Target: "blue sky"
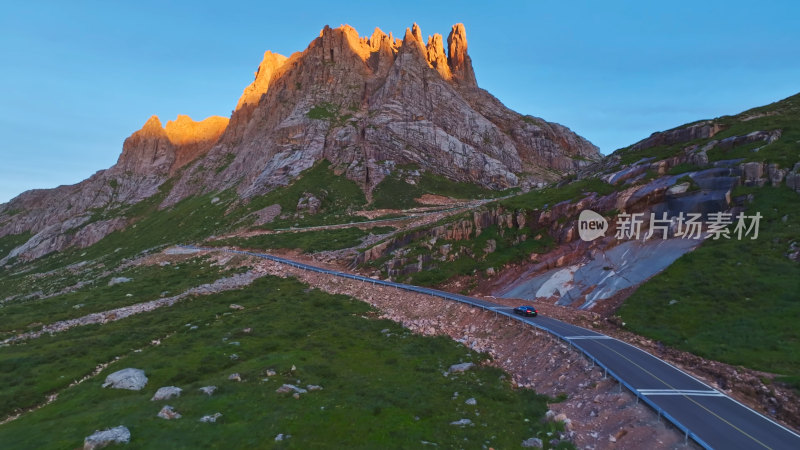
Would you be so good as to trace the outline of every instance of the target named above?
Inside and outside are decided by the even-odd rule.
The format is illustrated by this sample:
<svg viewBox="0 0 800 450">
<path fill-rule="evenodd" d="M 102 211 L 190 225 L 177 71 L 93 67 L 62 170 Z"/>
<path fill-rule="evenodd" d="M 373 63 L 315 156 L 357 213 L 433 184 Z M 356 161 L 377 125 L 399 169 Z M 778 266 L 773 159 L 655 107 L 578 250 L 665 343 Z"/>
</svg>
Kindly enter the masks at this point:
<svg viewBox="0 0 800 450">
<path fill-rule="evenodd" d="M 658 131 L 699 119 L 729 114 L 784 98 L 800 91 L 800 5 L 792 0 L 750 2 L 733 0 L 704 2 L 588 1 L 523 1 L 487 8 L 485 2 L 332 2 L 307 0 L 270 5 L 265 2 L 48 2 L 5 4 L 0 21 L 0 203 L 26 190 L 75 183 L 116 162 L 123 140 L 155 113 L 165 122 L 185 113 L 198 120 L 213 114 L 228 116 L 267 49 L 286 55 L 303 50 L 326 23 L 334 27 L 347 22 L 366 36 L 377 26 L 398 36 L 416 20 L 425 35 L 448 32 L 453 23 L 464 22 L 478 83 L 514 110 L 566 125 L 598 145 L 605 154 Z"/>
</svg>

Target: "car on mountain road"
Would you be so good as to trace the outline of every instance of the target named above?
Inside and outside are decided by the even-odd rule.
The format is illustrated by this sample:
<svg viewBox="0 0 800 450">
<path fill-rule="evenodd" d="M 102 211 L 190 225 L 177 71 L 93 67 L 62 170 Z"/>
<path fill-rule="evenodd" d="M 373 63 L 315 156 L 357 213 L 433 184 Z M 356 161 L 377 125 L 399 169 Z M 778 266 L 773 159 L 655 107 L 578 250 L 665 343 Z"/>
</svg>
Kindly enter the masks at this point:
<svg viewBox="0 0 800 450">
<path fill-rule="evenodd" d="M 531 317 L 535 317 L 538 315 L 538 311 L 533 307 L 532 306 L 522 305 L 524 306 L 519 306 L 515 308 L 514 309 L 514 313 L 519 315 Z"/>
</svg>

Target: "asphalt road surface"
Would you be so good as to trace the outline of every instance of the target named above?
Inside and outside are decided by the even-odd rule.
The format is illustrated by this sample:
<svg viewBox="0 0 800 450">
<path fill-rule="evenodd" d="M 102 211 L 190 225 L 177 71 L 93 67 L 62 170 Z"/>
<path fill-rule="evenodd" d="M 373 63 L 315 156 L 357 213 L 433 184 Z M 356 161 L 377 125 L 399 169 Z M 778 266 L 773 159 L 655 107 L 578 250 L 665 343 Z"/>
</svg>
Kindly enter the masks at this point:
<svg viewBox="0 0 800 450">
<path fill-rule="evenodd" d="M 522 317 L 513 314 L 512 308 L 484 300 L 422 287 L 374 279 L 313 266 L 266 254 L 214 248 L 185 247 L 189 248 L 240 253 L 271 260 L 307 270 L 348 278 L 372 284 L 388 286 L 431 295 L 468 304 L 511 317 L 552 333 L 581 351 L 622 384 L 703 447 L 723 450 L 732 449 L 785 449 L 800 450 L 800 435 L 758 413 L 664 361 L 634 346 L 602 334 L 547 317 Z"/>
</svg>

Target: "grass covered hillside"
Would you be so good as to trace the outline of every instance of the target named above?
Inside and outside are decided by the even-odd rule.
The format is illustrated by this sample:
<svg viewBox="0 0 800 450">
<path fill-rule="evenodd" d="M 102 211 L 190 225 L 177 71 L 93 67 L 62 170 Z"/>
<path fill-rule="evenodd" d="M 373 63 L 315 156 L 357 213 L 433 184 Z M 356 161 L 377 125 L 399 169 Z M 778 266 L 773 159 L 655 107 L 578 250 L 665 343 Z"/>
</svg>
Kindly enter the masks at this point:
<svg viewBox="0 0 800 450">
<path fill-rule="evenodd" d="M 704 122 L 720 130 L 714 136 L 635 150 L 634 146 L 615 152 L 622 163 L 653 157 L 659 159 L 690 154 L 704 148 L 709 162 L 701 166 L 685 163 L 670 168 L 670 174 L 690 172 L 722 163 L 737 168 L 748 162 L 751 175 L 745 174 L 749 187 L 737 186 L 731 196 L 743 202 L 746 215 L 761 214 L 759 238 L 707 240 L 696 250 L 681 257 L 666 270 L 643 285 L 617 311 L 632 330 L 675 347 L 712 359 L 781 375 L 780 379 L 800 388 L 800 329 L 796 326 L 800 313 L 800 262 L 797 251 L 800 246 L 800 196 L 797 191 L 795 166 L 800 160 L 800 94 L 772 104 Z M 766 140 L 758 138 L 748 142 L 742 136 L 772 136 Z M 693 123 L 664 133 L 679 133 Z"/>
<path fill-rule="evenodd" d="M 539 435 L 548 446 L 546 433 L 555 431 L 556 424 L 541 421 L 550 399 L 526 390 L 511 390 L 508 376 L 496 368 L 483 367 L 447 377 L 441 375 L 451 364 L 482 361 L 486 358 L 449 339 L 417 336 L 393 322 L 377 319 L 368 305 L 350 298 L 310 290 L 298 281 L 265 277 L 246 289 L 199 297 L 170 307 L 100 326 L 80 327 L 58 334 L 0 348 L 0 415 L 40 403 L 50 393 L 59 392 L 56 402 L 0 427 L 0 440 L 5 448 L 76 448 L 95 430 L 124 425 L 131 431 L 130 448 L 184 448 L 217 447 L 248 448 L 268 446 L 301 448 L 386 447 L 418 447 L 423 440 L 444 447 L 517 447 L 522 440 Z M 150 380 L 141 392 L 101 388 L 106 375 L 126 367 L 142 368 Z M 163 385 L 183 388 L 182 396 L 165 401 L 151 401 L 154 392 Z M 296 399 L 289 393 L 275 392 L 284 384 L 321 386 L 322 390 L 310 390 Z M 70 388 L 65 387 L 107 361 L 113 363 L 86 382 Z M 155 416 L 167 403 L 184 417 L 168 421 Z M 221 413 L 216 423 L 199 423 L 200 417 Z M 449 423 L 468 418 L 474 425 L 457 427 Z M 218 389 L 208 396 L 198 388 L 213 385 Z M 292 435 L 284 442 L 275 442 L 277 434 Z M 476 398 L 477 405 L 464 404 L 466 398 Z M 241 381 L 228 379 L 235 372 Z"/>
<path fill-rule="evenodd" d="M 800 313 L 800 262 L 788 256 L 800 245 L 800 195 L 786 188 L 744 188 L 740 192 L 754 194 L 754 200 L 747 208 L 747 214 L 762 214 L 758 239 L 724 239 L 706 241 L 700 248 L 681 257 L 663 272 L 644 284 L 617 311 L 633 331 L 707 358 L 784 375 L 783 379 L 800 387 L 800 328 L 796 325 Z"/>
<path fill-rule="evenodd" d="M 511 385 L 509 375 L 484 363 L 489 358 L 447 338 L 418 336 L 394 322 L 377 319 L 378 313 L 365 303 L 348 297 L 323 293 L 295 280 L 265 276 L 244 287 L 209 292 L 209 284 L 241 276 L 251 269 L 242 255 L 225 261 L 160 251 L 177 243 L 201 242 L 226 232 L 255 229 L 255 212 L 277 204 L 283 212 L 262 229 L 358 221 L 355 209 L 371 207 L 356 184 L 335 174 L 329 164 L 323 162 L 306 171 L 291 184 L 243 203 L 231 190 L 186 199 L 166 209 L 160 207 L 171 185 L 166 184 L 158 195 L 137 204 L 96 211 L 94 220 L 125 216 L 131 224 L 87 248 L 52 253 L 34 261 L 12 261 L 0 269 L 0 341 L 32 333 L 34 337 L 0 344 L 0 420 L 22 413 L 21 417 L 0 425 L 0 448 L 78 448 L 92 432 L 122 425 L 131 431 L 130 448 L 187 448 L 210 447 L 253 448 L 413 448 L 428 443 L 442 448 L 469 447 L 511 448 L 532 437 L 539 437 L 547 449 L 564 424 L 543 420 L 548 402 L 558 401 Z M 357 228 L 275 233 L 214 242 L 262 249 L 289 248 L 312 252 L 352 247 L 371 235 L 393 232 L 394 227 L 376 226 L 362 230 Z M 149 380 L 141 392 L 102 388 L 106 375 L 128 367 L 144 370 Z M 173 304 L 117 320 L 112 310 L 161 301 L 190 290 L 194 293 Z M 35 335 L 60 321 L 81 320 L 99 314 L 109 321 L 77 326 L 52 334 Z M 165 401 L 151 401 L 156 389 L 173 385 L 183 389 L 182 396 Z M 321 201 L 315 214 L 296 210 L 299 199 L 311 195 Z M 0 252 L 6 253 L 30 237 L 22 235 L 0 239 Z M 443 375 L 451 365 L 466 362 L 478 365 L 460 374 Z M 168 404 L 183 417 L 167 421 L 155 415 Z M 308 390 L 298 397 L 277 391 L 286 383 Z M 198 390 L 206 385 L 218 387 L 210 397 Z M 202 417 L 219 413 L 216 423 L 200 422 Z M 572 448 L 568 442 L 560 442 L 557 448 Z M 467 425 L 450 424 L 468 418 Z M 277 435 L 292 436 L 276 442 Z"/>
</svg>

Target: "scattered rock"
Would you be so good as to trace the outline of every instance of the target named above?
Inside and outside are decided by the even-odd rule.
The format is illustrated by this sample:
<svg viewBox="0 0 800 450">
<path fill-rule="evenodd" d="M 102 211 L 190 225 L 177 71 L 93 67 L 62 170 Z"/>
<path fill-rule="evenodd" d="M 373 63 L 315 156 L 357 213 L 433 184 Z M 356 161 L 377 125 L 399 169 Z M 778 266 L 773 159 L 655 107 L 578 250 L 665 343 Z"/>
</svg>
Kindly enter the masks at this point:
<svg viewBox="0 0 800 450">
<path fill-rule="evenodd" d="M 116 389 L 141 390 L 146 384 L 148 380 L 143 370 L 132 368 L 126 368 L 108 375 L 105 380 L 102 387 L 111 387 Z"/>
<path fill-rule="evenodd" d="M 467 363 L 463 363 L 451 365 L 447 372 L 447 374 L 454 373 L 459 373 L 464 372 L 474 367 L 474 363 L 470 362 L 465 362 Z"/>
<path fill-rule="evenodd" d="M 496 251 L 497 245 L 496 240 L 492 239 L 488 239 L 490 240 L 487 240 L 486 245 L 484 249 L 484 253 L 488 254 L 493 252 Z"/>
<path fill-rule="evenodd" d="M 173 409 L 173 407 L 169 405 L 165 405 L 159 412 L 157 415 L 159 417 L 167 420 L 178 419 L 182 417 L 182 415 Z"/>
<path fill-rule="evenodd" d="M 522 441 L 521 446 L 525 448 L 542 448 L 543 444 L 542 440 L 538 438 L 533 437 L 526 440 Z"/>
<path fill-rule="evenodd" d="M 230 304 L 229 307 L 231 309 L 237 310 L 241 310 L 246 309 L 242 306 L 237 304 Z"/>
<path fill-rule="evenodd" d="M 291 435 L 285 435 L 281 433 L 276 436 L 274 440 L 276 441 L 276 442 L 285 440 L 291 438 Z"/>
<path fill-rule="evenodd" d="M 321 386 L 317 385 L 307 385 L 307 389 L 308 391 L 312 391 L 323 390 L 323 389 Z"/>
<path fill-rule="evenodd" d="M 471 423 L 473 422 L 469 419 L 464 418 L 459 420 L 451 422 L 450 425 L 459 426 L 465 426 L 473 424 Z"/>
<path fill-rule="evenodd" d="M 243 329 L 243 333 L 250 333 L 252 332 L 252 328 L 248 328 L 250 327 Z"/>
<path fill-rule="evenodd" d="M 179 397 L 183 389 L 173 386 L 167 386 L 159 388 L 151 399 L 153 401 L 166 400 L 175 397 Z"/>
<path fill-rule="evenodd" d="M 221 418 L 222 414 L 218 412 L 212 415 L 208 415 L 204 416 L 200 419 L 199 420 L 200 422 L 209 423 L 215 423 L 220 416 Z"/>
<path fill-rule="evenodd" d="M 255 216 L 255 220 L 253 224 L 257 226 L 263 225 L 272 222 L 275 218 L 279 216 L 281 212 L 281 206 L 277 204 L 273 204 L 251 214 Z"/>
<path fill-rule="evenodd" d="M 271 369 L 267 369 L 265 372 L 265 375 L 269 377 L 272 376 L 276 375 L 276 373 L 275 371 Z"/>
<path fill-rule="evenodd" d="M 291 384 L 284 384 L 275 391 L 278 393 L 284 393 L 293 392 L 293 391 L 298 394 L 303 394 L 308 392 L 307 390 Z"/>
<path fill-rule="evenodd" d="M 470 398 L 465 401 L 466 406 L 467 405 L 477 405 L 477 402 L 475 398 Z"/>
<path fill-rule="evenodd" d="M 669 195 L 675 195 L 682 194 L 688 191 L 690 184 L 691 183 L 685 182 L 682 183 L 676 184 L 668 189 L 667 188 L 666 194 Z"/>
<path fill-rule="evenodd" d="M 199 390 L 206 394 L 210 396 L 217 390 L 217 387 L 215 386 L 207 386 L 199 388 Z"/>
<path fill-rule="evenodd" d="M 115 443 L 128 443 L 130 440 L 130 431 L 124 426 L 116 426 L 118 427 L 111 428 L 101 431 L 97 431 L 84 439 L 84 450 L 90 450 L 99 449 Z"/>
<path fill-rule="evenodd" d="M 321 200 L 316 197 L 312 194 L 305 192 L 302 196 L 298 201 L 296 210 L 297 209 L 298 212 L 302 211 L 306 211 L 310 214 L 315 214 L 320 211 L 321 204 Z"/>
<path fill-rule="evenodd" d="M 117 284 L 126 283 L 132 281 L 132 279 L 131 278 L 123 277 L 114 277 L 109 281 L 108 286 L 113 286 Z"/>
<path fill-rule="evenodd" d="M 240 382 L 242 381 L 242 379 L 239 373 L 233 373 L 229 375 L 228 380 L 230 380 Z"/>
</svg>

